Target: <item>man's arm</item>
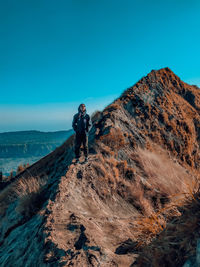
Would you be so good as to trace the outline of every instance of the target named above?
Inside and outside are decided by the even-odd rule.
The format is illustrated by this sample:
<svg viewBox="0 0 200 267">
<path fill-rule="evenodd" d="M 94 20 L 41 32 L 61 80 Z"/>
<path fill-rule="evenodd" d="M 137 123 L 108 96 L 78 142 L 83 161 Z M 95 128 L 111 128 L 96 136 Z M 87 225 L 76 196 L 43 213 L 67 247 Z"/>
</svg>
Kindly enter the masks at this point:
<svg viewBox="0 0 200 267">
<path fill-rule="evenodd" d="M 77 118 L 76 113 L 73 118 L 72 126 L 75 132 L 77 129 Z"/>
<path fill-rule="evenodd" d="M 89 114 L 88 117 L 88 121 L 87 119 L 88 123 L 88 126 L 87 124 L 88 128 L 88 133 L 89 131 L 91 127 L 90 127 L 92 124 Z"/>
</svg>

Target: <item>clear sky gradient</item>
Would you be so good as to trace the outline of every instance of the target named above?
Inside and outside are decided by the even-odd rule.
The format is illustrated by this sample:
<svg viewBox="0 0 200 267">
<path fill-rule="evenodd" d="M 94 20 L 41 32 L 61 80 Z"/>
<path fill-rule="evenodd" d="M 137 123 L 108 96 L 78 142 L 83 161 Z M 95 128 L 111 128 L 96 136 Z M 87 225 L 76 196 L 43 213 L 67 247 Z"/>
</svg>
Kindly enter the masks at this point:
<svg viewBox="0 0 200 267">
<path fill-rule="evenodd" d="M 80 103 L 85 103 L 89 114 L 98 109 L 102 109 L 116 98 L 127 88 L 131 86 L 153 69 L 168 67 L 186 82 L 200 86 L 200 0 L 171 0 L 165 1 L 153 0 L 35 0 L 0 0 L 0 88 L 1 92 L 0 101 L 0 132 L 32 129 L 48 131 L 70 129 L 72 117 Z"/>
</svg>

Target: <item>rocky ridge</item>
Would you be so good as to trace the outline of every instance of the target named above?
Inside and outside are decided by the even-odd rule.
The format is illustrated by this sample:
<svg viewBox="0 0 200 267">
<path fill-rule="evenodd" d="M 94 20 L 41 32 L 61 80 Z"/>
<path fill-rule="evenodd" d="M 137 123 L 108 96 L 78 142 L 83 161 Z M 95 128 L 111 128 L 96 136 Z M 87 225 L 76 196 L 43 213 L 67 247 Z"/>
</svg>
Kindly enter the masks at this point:
<svg viewBox="0 0 200 267">
<path fill-rule="evenodd" d="M 70 137 L 63 145 L 33 165 L 3 186 L 0 195 L 1 220 L 0 249 L 0 260 L 1 266 L 10 266 L 14 263 L 19 266 L 133 266 L 138 254 L 136 243 L 138 239 L 136 232 L 135 222 L 138 218 L 147 217 L 170 204 L 172 195 L 187 194 L 189 190 L 187 186 L 193 187 L 194 178 L 198 178 L 200 157 L 199 149 L 200 145 L 200 93 L 199 88 L 186 84 L 167 67 L 158 71 L 153 71 L 133 86 L 125 91 L 119 98 L 101 112 L 97 112 L 93 117 L 93 125 L 89 135 L 90 156 L 88 163 L 75 165 L 72 160 L 74 156 L 73 151 L 74 136 Z"/>
</svg>

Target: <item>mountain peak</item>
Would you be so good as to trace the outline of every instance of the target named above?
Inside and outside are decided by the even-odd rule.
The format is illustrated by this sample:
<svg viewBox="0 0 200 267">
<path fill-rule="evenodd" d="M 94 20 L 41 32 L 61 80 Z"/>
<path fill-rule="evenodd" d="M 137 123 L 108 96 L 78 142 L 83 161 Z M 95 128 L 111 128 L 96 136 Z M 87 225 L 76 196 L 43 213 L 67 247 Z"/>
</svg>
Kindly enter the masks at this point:
<svg viewBox="0 0 200 267">
<path fill-rule="evenodd" d="M 157 70 L 153 70 L 155 69 L 151 70 L 152 71 L 148 74 L 152 73 L 156 73 L 154 72 L 162 74 L 163 73 L 167 73 L 174 74 L 174 73 L 169 67 L 165 67 Z"/>
<path fill-rule="evenodd" d="M 153 70 L 145 76 L 139 80 L 136 84 L 124 91 L 120 98 L 121 100 L 134 95 L 137 94 L 142 96 L 143 95 L 152 94 L 153 91 L 155 95 L 160 96 L 160 97 L 167 93 L 172 93 L 172 92 L 182 96 L 187 101 L 194 107 L 198 110 L 200 110 L 198 106 L 199 106 L 197 102 L 195 104 L 195 95 L 199 96 L 200 92 L 199 88 L 197 86 L 193 86 L 186 83 L 181 80 L 169 67 L 167 67 L 157 70 Z"/>
<path fill-rule="evenodd" d="M 146 76 L 148 77 L 152 77 L 152 76 L 159 80 L 159 79 L 164 78 L 162 79 L 175 80 L 179 80 L 180 82 L 180 78 L 168 67 L 164 67 L 166 68 L 162 68 L 158 70 L 153 70 Z"/>
<path fill-rule="evenodd" d="M 152 72 L 166 73 L 167 72 L 173 74 L 175 73 L 168 67 L 163 67 L 165 68 L 162 68 L 158 70 L 153 70 L 150 72 L 154 71 Z"/>
</svg>

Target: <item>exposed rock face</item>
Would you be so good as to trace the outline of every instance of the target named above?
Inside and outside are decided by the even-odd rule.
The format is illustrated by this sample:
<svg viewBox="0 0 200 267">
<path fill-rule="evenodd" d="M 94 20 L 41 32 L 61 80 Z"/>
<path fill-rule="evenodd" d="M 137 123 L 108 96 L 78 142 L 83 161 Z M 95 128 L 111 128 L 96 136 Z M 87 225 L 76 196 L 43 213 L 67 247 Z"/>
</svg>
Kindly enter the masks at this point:
<svg viewBox="0 0 200 267">
<path fill-rule="evenodd" d="M 188 85 L 182 82 L 170 69 L 166 68 L 158 71 L 153 71 L 132 87 L 127 90 L 114 102 L 97 115 L 93 120 L 93 125 L 89 136 L 90 154 L 88 163 L 76 165 L 72 164 L 74 136 L 70 137 L 63 145 L 13 179 L 0 193 L 1 209 L 0 262 L 1 266 L 59 266 L 131 266 L 138 251 L 134 247 L 136 236 L 133 222 L 138 216 L 145 215 L 164 207 L 170 202 L 169 195 L 183 193 L 188 191 L 186 184 L 192 182 L 193 177 L 199 173 L 200 119 L 200 91 L 197 87 Z M 28 193 L 24 194 L 22 188 L 30 188 L 23 186 L 24 179 L 30 183 L 34 181 L 34 190 L 25 189 Z M 30 177 L 37 177 L 38 186 L 35 186 L 36 181 Z M 2 200 L 6 193 L 8 197 L 7 201 Z"/>
</svg>

